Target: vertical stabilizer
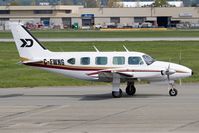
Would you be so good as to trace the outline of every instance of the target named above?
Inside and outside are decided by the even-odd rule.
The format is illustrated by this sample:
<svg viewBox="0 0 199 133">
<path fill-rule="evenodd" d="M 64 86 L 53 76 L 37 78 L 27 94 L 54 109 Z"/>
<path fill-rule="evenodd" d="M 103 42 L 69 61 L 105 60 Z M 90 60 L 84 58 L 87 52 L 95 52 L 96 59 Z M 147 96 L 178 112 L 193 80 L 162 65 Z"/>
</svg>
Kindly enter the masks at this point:
<svg viewBox="0 0 199 133">
<path fill-rule="evenodd" d="M 47 53 L 50 52 L 42 45 L 41 45 L 39 41 L 20 23 L 16 22 L 10 22 L 10 26 L 12 34 L 14 38 L 15 43 L 20 56 L 23 59 L 31 60 L 36 59 L 43 56 Z"/>
</svg>

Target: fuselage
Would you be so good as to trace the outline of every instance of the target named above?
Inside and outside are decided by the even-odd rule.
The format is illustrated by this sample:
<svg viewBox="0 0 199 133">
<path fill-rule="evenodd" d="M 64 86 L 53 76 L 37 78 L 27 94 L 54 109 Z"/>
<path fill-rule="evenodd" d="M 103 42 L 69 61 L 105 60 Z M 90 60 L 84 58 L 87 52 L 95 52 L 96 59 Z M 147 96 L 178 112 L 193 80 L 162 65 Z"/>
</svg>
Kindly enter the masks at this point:
<svg viewBox="0 0 199 133">
<path fill-rule="evenodd" d="M 129 52 L 127 48 L 125 47 L 126 52 L 99 52 L 96 47 L 96 52 L 52 52 L 48 50 L 20 23 L 14 22 L 9 24 L 12 32 L 19 55 L 23 64 L 58 73 L 62 74 L 68 77 L 76 78 L 84 80 L 88 80 L 108 82 L 112 82 L 112 97 L 118 98 L 122 96 L 122 91 L 120 88 L 120 82 L 127 82 L 126 93 L 131 96 L 135 95 L 136 89 L 133 82 L 136 80 L 145 80 L 151 82 L 161 82 L 167 81 L 171 89 L 169 91 L 170 96 L 177 96 L 177 91 L 174 87 L 174 80 L 191 76 L 192 74 L 192 70 L 184 66 L 178 64 L 167 62 L 157 61 L 148 55 L 143 53 L 137 52 Z"/>
<path fill-rule="evenodd" d="M 135 79 L 151 81 L 163 81 L 167 79 L 167 76 L 163 74 L 167 69 L 169 65 L 170 69 L 175 72 L 170 75 L 170 80 L 176 80 L 182 78 L 188 77 L 192 75 L 192 70 L 184 66 L 178 64 L 167 62 L 160 61 L 156 61 L 152 58 L 144 53 L 136 52 L 51 52 L 49 51 L 39 57 L 34 58 L 34 60 L 38 60 L 42 62 L 32 63 L 28 63 L 27 65 L 33 66 L 50 71 L 58 73 L 63 74 L 68 77 L 76 78 L 86 80 L 92 80 L 103 81 L 99 76 L 100 73 L 106 71 L 110 71 L 110 72 L 114 71 L 128 76 L 128 79 Z"/>
</svg>

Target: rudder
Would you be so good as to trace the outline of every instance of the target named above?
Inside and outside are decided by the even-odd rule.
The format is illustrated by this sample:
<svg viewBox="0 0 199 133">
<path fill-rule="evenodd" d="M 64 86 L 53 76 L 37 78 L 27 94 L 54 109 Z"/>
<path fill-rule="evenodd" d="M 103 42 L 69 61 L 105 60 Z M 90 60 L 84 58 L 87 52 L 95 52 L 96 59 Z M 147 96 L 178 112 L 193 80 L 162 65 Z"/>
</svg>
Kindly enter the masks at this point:
<svg viewBox="0 0 199 133">
<path fill-rule="evenodd" d="M 45 53 L 50 52 L 32 35 L 21 23 L 15 22 L 10 22 L 10 26 L 12 34 L 14 38 L 15 43 L 21 59 L 22 58 L 23 58 L 31 60 L 36 59 L 43 56 Z"/>
</svg>

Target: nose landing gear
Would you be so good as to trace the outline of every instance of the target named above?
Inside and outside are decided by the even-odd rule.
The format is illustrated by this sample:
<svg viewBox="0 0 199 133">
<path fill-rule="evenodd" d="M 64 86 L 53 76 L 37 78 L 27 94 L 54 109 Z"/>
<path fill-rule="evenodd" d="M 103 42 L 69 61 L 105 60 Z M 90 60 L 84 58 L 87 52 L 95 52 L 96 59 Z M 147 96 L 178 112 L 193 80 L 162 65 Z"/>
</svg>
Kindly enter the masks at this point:
<svg viewBox="0 0 199 133">
<path fill-rule="evenodd" d="M 169 91 L 169 95 L 172 96 L 177 96 L 178 92 L 177 89 L 174 88 L 174 84 L 172 83 L 168 84 L 172 87 L 171 88 Z"/>
</svg>

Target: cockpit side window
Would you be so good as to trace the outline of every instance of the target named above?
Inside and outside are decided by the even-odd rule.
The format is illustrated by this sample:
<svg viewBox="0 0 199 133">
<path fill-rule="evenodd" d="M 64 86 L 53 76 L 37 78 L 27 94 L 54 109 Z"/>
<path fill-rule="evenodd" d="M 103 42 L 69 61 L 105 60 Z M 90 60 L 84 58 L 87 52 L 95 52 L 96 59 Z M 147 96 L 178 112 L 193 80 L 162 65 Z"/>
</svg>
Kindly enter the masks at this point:
<svg viewBox="0 0 199 133">
<path fill-rule="evenodd" d="M 128 64 L 131 65 L 140 65 L 144 64 L 144 63 L 141 57 L 129 57 L 128 60 Z"/>
<path fill-rule="evenodd" d="M 74 65 L 75 63 L 75 58 L 71 58 L 67 60 L 68 63 Z"/>
<path fill-rule="evenodd" d="M 154 62 L 156 61 L 151 57 L 148 55 L 144 55 L 142 56 L 147 65 L 150 65 Z"/>
</svg>

